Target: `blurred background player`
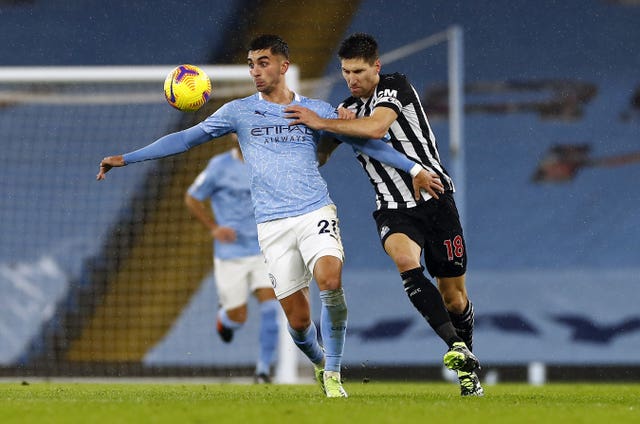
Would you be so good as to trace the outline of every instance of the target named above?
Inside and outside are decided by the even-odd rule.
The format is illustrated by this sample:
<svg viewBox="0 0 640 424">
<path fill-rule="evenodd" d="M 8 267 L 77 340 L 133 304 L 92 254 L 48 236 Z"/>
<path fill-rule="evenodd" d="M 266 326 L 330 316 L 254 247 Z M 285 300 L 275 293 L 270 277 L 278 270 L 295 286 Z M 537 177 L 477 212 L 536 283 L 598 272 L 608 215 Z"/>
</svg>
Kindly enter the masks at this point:
<svg viewBox="0 0 640 424">
<path fill-rule="evenodd" d="M 296 105 L 286 109 L 293 125 L 304 124 L 312 128 L 356 137 L 375 138 L 390 137 L 389 144 L 438 176 L 445 189 L 442 195 L 434 195 L 424 192 L 417 202 L 411 190 L 411 181 L 408 174 L 383 164 L 361 152 L 357 152 L 358 159 L 375 188 L 377 209 L 373 214 L 384 249 L 394 262 L 401 276 L 405 291 L 413 305 L 448 346 L 449 350 L 443 358 L 447 368 L 457 371 L 462 396 L 482 396 L 484 392 L 475 371 L 480 364 L 471 352 L 474 317 L 473 305 L 468 299 L 465 283 L 467 256 L 463 233 L 453 196 L 454 184 L 440 161 L 435 138 L 416 91 L 404 75 L 398 73 L 382 75 L 376 39 L 367 34 L 357 33 L 344 40 L 339 49 L 342 73 L 352 95 L 339 106 L 353 111 L 359 119 L 347 120 L 329 120 L 321 118 L 314 112 Z M 339 144 L 334 143 L 320 145 L 321 164 Z M 437 280 L 437 289 L 424 274 L 420 259 L 422 252 L 428 272 Z"/>
<path fill-rule="evenodd" d="M 185 195 L 185 203 L 190 213 L 208 229 L 214 241 L 214 274 L 217 290 L 219 307 L 216 325 L 218 334 L 225 343 L 231 342 L 234 331 L 243 326 L 248 316 L 247 306 L 249 294 L 253 293 L 259 304 L 260 318 L 259 341 L 259 353 L 255 371 L 255 383 L 271 383 L 271 366 L 275 357 L 278 340 L 278 318 L 279 306 L 269 278 L 264 258 L 260 251 L 255 218 L 251 202 L 249 173 L 239 148 L 235 147 L 230 150 L 211 159 L 206 167 L 193 182 Z M 205 204 L 209 201 L 213 216 Z"/>
</svg>

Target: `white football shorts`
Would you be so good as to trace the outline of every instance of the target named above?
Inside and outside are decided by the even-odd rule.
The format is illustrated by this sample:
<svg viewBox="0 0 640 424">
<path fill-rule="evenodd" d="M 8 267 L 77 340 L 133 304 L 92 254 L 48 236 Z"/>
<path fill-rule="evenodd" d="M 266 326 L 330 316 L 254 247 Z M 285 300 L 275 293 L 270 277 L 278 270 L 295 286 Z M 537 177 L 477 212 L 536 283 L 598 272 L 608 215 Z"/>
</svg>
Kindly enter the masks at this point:
<svg viewBox="0 0 640 424">
<path fill-rule="evenodd" d="M 324 256 L 334 256 L 344 262 L 344 251 L 341 240 L 336 209 L 335 205 L 327 205 L 315 211 L 299 216 L 280 219 L 258 224 L 258 237 L 262 252 L 265 257 L 270 280 L 278 299 L 284 298 L 309 285 L 312 278 L 312 271 L 318 259 Z"/>
<path fill-rule="evenodd" d="M 231 259 L 224 259 L 214 258 L 214 274 L 218 296 L 218 300 L 220 307 L 228 310 L 238 307 L 247 303 L 251 293 L 260 288 L 270 288 L 271 285 L 266 266 L 264 256 L 260 255 Z"/>
</svg>

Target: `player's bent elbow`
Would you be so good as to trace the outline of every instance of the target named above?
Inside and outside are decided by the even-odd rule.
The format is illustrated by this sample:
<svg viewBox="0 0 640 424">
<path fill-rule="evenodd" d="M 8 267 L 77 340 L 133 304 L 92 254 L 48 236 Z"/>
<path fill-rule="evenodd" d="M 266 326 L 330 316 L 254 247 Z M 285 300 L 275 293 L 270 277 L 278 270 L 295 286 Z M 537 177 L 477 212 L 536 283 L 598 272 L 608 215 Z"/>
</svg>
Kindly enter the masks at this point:
<svg viewBox="0 0 640 424">
<path fill-rule="evenodd" d="M 384 138 L 388 131 L 388 128 L 384 127 L 374 127 L 376 128 L 371 128 L 369 132 L 368 137 L 374 139 L 379 139 Z"/>
<path fill-rule="evenodd" d="M 196 200 L 188 193 L 185 193 L 184 198 L 184 202 L 187 207 L 192 206 Z"/>
</svg>

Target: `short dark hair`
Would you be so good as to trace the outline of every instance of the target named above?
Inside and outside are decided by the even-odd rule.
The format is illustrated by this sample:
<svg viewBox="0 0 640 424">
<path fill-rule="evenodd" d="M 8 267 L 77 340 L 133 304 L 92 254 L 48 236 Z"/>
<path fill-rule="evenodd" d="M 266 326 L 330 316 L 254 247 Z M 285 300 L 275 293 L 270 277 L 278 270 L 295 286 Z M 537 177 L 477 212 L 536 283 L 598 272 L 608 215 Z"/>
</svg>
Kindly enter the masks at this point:
<svg viewBox="0 0 640 424">
<path fill-rule="evenodd" d="M 348 59 L 361 58 L 371 64 L 377 60 L 379 56 L 378 51 L 378 44 L 374 37 L 365 33 L 355 33 L 343 40 L 338 51 L 338 57 L 341 59 Z"/>
<path fill-rule="evenodd" d="M 280 37 L 276 35 L 267 34 L 263 34 L 253 39 L 249 44 L 247 48 L 248 51 L 262 50 L 269 49 L 272 54 L 278 54 L 284 56 L 288 61 L 289 57 L 289 51 L 288 44 Z"/>
</svg>

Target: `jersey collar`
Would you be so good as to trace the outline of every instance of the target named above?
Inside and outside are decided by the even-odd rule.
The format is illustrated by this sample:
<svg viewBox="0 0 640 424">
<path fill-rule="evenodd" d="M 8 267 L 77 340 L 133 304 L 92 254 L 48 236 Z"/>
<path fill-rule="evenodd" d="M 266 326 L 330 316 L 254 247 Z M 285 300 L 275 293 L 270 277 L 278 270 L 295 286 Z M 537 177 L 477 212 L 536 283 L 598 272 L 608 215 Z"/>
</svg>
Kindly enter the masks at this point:
<svg viewBox="0 0 640 424">
<path fill-rule="evenodd" d="M 294 100 L 292 101 L 296 101 L 300 102 L 301 98 L 301 96 L 296 92 L 292 90 L 291 90 L 294 94 Z M 259 100 L 266 101 L 263 97 L 261 92 L 257 92 L 257 93 Z"/>
</svg>

